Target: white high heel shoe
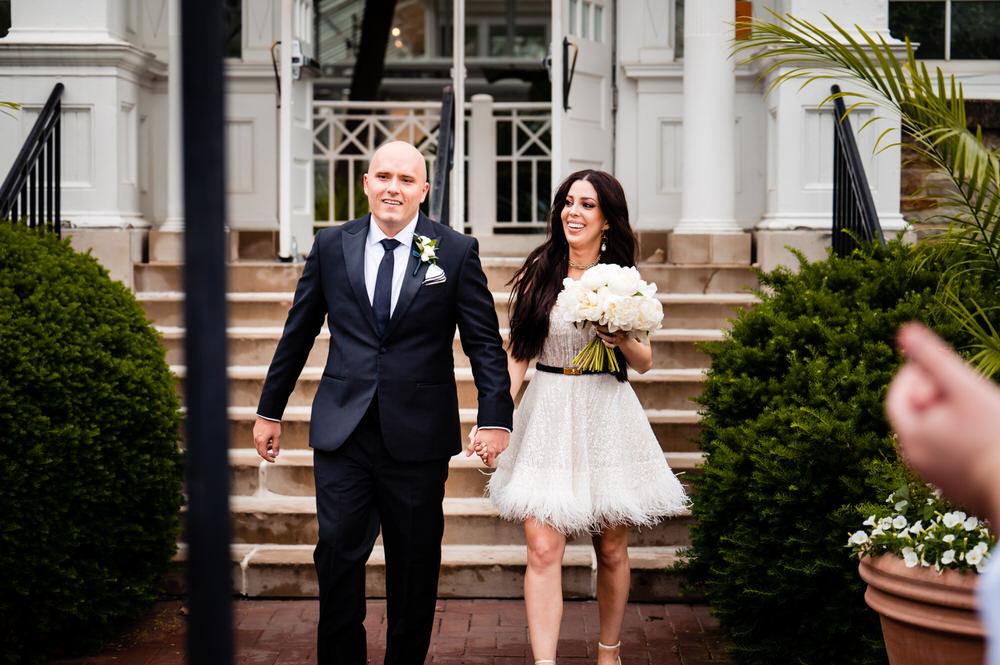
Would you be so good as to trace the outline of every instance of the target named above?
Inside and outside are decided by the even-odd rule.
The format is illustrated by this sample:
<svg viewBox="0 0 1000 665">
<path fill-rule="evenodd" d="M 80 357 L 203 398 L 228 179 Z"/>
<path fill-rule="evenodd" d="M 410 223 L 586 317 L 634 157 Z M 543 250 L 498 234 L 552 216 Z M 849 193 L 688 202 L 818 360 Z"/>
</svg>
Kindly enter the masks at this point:
<svg viewBox="0 0 1000 665">
<path fill-rule="evenodd" d="M 598 641 L 598 646 L 600 649 L 611 650 L 620 650 L 621 644 L 620 639 L 619 642 L 614 645 L 606 645 Z M 617 659 L 618 665 L 621 665 L 621 658 L 619 652 Z"/>
</svg>

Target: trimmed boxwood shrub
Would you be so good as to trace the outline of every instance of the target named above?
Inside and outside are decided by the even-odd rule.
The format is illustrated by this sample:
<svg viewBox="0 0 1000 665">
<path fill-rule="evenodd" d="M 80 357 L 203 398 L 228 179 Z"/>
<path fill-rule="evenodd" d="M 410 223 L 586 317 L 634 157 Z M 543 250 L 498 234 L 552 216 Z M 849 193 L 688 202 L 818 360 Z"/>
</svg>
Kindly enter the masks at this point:
<svg viewBox="0 0 1000 665">
<path fill-rule="evenodd" d="M 725 341 L 703 345 L 713 360 L 703 392 L 702 448 L 707 456 L 701 476 L 695 476 L 689 572 L 703 590 L 731 643 L 736 662 L 772 665 L 785 663 L 833 665 L 886 662 L 878 618 L 863 602 L 865 586 L 845 545 L 848 534 L 859 527 L 858 506 L 886 496 L 885 482 L 872 473 L 873 462 L 897 458 L 883 410 L 885 390 L 900 361 L 893 340 L 898 326 L 908 320 L 924 320 L 953 343 L 961 344 L 957 325 L 941 314 L 934 298 L 942 267 L 919 249 L 893 242 L 885 249 L 867 248 L 850 257 L 802 264 L 797 275 L 783 269 L 761 275 L 761 305 L 739 315 Z M 962 289 L 983 304 L 997 303 L 995 291 L 972 282 L 971 274 Z"/>
<path fill-rule="evenodd" d="M 158 338 L 132 294 L 89 256 L 74 252 L 67 242 L 8 223 L 0 223 L 0 430 L 6 440 L 0 448 L 0 504 L 5 508 L 0 527 L 0 649 L 6 662 L 35 662 L 54 655 L 71 655 L 97 648 L 121 622 L 134 616 L 160 594 L 168 563 L 175 552 L 181 492 L 178 397 Z"/>
</svg>

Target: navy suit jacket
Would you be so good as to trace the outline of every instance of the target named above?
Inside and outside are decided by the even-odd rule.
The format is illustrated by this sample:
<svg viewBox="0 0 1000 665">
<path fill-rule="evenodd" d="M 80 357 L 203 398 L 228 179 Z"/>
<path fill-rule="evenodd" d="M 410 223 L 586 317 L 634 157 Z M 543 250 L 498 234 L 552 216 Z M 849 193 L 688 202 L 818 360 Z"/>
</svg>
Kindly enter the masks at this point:
<svg viewBox="0 0 1000 665">
<path fill-rule="evenodd" d="M 377 399 L 383 437 L 390 454 L 402 461 L 422 461 L 451 456 L 462 449 L 452 343 L 457 325 L 463 349 L 470 360 L 478 395 L 478 425 L 511 428 L 513 410 L 507 366 L 493 300 L 478 255 L 478 241 L 431 220 L 420 213 L 414 234 L 437 238 L 437 264 L 447 275 L 443 283 L 423 285 L 428 265 L 411 254 L 395 308 L 384 332 L 380 337 L 365 286 L 364 255 L 370 215 L 318 233 L 299 280 L 293 302 L 263 387 L 257 414 L 279 420 L 325 318 L 330 331 L 328 359 L 311 409 L 310 447 L 331 452 L 341 446 L 357 426 L 373 399 Z"/>
</svg>

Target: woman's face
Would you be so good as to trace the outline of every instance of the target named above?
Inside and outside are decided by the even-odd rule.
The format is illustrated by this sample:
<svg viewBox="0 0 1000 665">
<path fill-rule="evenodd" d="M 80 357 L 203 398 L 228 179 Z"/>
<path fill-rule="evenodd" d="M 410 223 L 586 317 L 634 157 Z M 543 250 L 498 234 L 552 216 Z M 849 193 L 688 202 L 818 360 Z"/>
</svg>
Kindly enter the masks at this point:
<svg viewBox="0 0 1000 665">
<path fill-rule="evenodd" d="M 571 186 L 567 194 L 565 203 L 561 213 L 561 220 L 565 236 L 570 247 L 582 253 L 591 253 L 596 254 L 599 248 L 602 233 L 608 226 L 599 204 L 596 190 L 588 180 L 577 180 Z"/>
</svg>

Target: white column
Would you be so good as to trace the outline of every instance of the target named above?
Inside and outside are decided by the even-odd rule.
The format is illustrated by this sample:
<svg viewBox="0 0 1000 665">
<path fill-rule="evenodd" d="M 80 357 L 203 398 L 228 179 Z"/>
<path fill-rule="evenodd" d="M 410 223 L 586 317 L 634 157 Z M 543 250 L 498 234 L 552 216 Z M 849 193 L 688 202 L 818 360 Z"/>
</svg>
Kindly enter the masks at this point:
<svg viewBox="0 0 1000 665">
<path fill-rule="evenodd" d="M 496 168 L 496 133 L 492 107 L 493 97 L 487 94 L 476 94 L 471 97 L 471 113 L 469 131 L 469 191 L 475 193 L 475 200 L 485 202 L 485 205 L 472 205 L 469 214 L 473 235 L 479 238 L 492 234 L 496 216 L 495 212 L 496 190 L 495 172 Z"/>
<path fill-rule="evenodd" d="M 735 83 L 734 66 L 728 57 L 731 37 L 733 33 L 734 7 L 732 0 L 699 0 L 685 4 L 684 28 L 683 182 L 681 219 L 674 234 L 691 234 L 743 233 L 735 221 L 735 156 L 734 129 Z"/>
<path fill-rule="evenodd" d="M 167 218 L 159 230 L 166 231 L 182 231 L 184 226 L 182 157 L 182 138 L 181 55 L 180 26 L 180 0 L 168 0 L 168 70 L 167 93 L 168 118 L 167 175 Z"/>
</svg>

